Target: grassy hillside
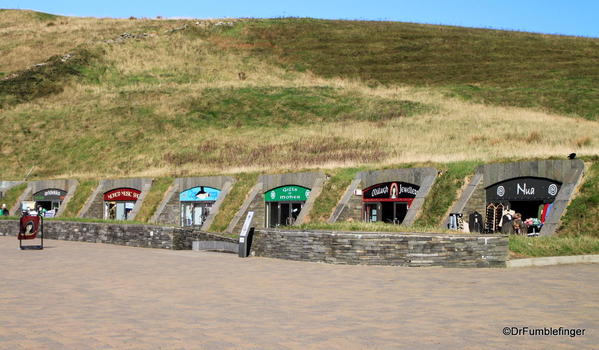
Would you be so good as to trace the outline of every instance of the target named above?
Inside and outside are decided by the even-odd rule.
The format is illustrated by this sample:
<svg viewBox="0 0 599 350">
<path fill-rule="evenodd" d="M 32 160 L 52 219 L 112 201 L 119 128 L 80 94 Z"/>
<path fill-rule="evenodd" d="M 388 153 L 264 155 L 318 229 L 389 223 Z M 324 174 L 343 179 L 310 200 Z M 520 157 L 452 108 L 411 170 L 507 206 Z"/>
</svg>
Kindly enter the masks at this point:
<svg viewBox="0 0 599 350">
<path fill-rule="evenodd" d="M 0 10 L 1 51 L 0 70 L 0 166 L 6 179 L 19 178 L 35 165 L 31 178 L 76 177 L 82 180 L 121 176 L 179 176 L 223 173 L 287 171 L 303 168 L 329 169 L 431 162 L 480 161 L 515 158 L 564 156 L 572 151 L 585 156 L 599 154 L 599 131 L 595 119 L 597 65 L 589 64 L 596 55 L 597 40 L 531 34 L 384 22 L 323 21 L 302 19 L 197 21 L 193 20 L 105 19 L 62 17 L 26 11 Z M 451 90 L 471 86 L 523 90 L 513 94 L 499 93 L 504 100 L 485 105 L 479 97 L 468 100 L 450 96 Z M 552 107 L 554 96 L 561 109 Z M 567 98 L 573 92 L 580 100 Z"/>
<path fill-rule="evenodd" d="M 545 108 L 554 112 L 576 115 L 595 120 L 599 115 L 599 69 L 596 63 L 599 59 L 599 40 L 593 39 L 503 31 L 389 22 L 332 21 L 308 19 L 247 20 L 225 32 L 239 47 L 267 57 L 275 56 L 277 62 L 293 69 L 309 70 L 326 77 L 345 77 L 358 78 L 371 84 L 400 84 L 441 87 L 447 94 L 460 96 L 466 99 L 503 105 Z M 215 37 L 211 39 L 225 47 L 231 46 L 230 42 Z"/>
</svg>

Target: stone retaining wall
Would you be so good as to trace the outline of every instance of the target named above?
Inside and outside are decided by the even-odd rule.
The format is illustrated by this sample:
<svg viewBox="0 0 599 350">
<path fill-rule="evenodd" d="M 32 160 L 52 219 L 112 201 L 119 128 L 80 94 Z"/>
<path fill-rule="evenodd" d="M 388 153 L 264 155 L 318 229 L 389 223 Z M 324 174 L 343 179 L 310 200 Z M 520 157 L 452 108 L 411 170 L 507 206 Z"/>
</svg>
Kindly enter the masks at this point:
<svg viewBox="0 0 599 350">
<path fill-rule="evenodd" d="M 402 233 L 369 233 L 347 232 L 275 230 L 256 229 L 249 255 L 256 256 L 317 262 L 344 264 L 419 266 L 470 267 L 505 267 L 508 256 L 508 236 L 464 234 L 460 235 L 446 234 Z"/>
<path fill-rule="evenodd" d="M 51 239 L 97 243 L 106 243 L 129 246 L 171 249 L 173 232 L 176 229 L 172 227 L 128 224 L 77 222 L 46 220 L 44 223 L 44 238 Z M 0 220 L 0 235 L 10 235 L 15 236 L 18 234 L 19 224 L 17 220 Z"/>
<path fill-rule="evenodd" d="M 77 222 L 47 220 L 44 223 L 44 238 L 95 243 L 105 243 L 129 246 L 184 250 L 192 250 L 192 241 L 201 241 L 237 243 L 236 239 L 200 231 L 193 228 L 179 228 L 164 226 L 129 224 Z M 0 220 L 0 235 L 17 236 L 19 224 L 17 220 Z"/>
</svg>

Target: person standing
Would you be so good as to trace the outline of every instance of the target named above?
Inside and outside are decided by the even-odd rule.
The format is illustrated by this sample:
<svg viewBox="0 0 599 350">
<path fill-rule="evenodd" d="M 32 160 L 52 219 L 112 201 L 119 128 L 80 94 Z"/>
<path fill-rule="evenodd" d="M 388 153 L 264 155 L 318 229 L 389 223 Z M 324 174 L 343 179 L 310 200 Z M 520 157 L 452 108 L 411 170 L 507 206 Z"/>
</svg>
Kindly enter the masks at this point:
<svg viewBox="0 0 599 350">
<path fill-rule="evenodd" d="M 513 222 L 512 220 L 513 225 L 514 233 L 520 235 L 526 233 L 524 229 L 524 223 L 522 219 L 521 218 L 521 214 L 519 213 L 515 213 L 514 218 Z"/>
<path fill-rule="evenodd" d="M 8 216 L 9 214 L 9 212 L 7 208 L 6 209 L 6 205 L 7 204 L 3 203 L 1 208 L 0 211 L 0 216 Z"/>
</svg>

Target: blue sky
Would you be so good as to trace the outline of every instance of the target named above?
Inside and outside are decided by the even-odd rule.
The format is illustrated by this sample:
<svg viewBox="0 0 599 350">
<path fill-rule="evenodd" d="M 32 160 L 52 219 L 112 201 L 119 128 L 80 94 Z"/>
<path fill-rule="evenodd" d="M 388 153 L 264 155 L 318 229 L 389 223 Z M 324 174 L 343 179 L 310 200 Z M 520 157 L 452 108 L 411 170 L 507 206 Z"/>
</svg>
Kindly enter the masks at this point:
<svg viewBox="0 0 599 350">
<path fill-rule="evenodd" d="M 235 17 L 276 17 L 287 16 L 341 19 L 385 20 L 437 24 L 443 24 L 473 27 L 518 30 L 545 33 L 599 37 L 599 0 L 418 0 L 346 1 L 330 0 L 277 1 L 265 0 L 226 0 L 214 1 L 172 0 L 168 1 L 112 0 L 89 1 L 81 0 L 0 0 L 0 8 L 10 8 L 29 9 L 64 15 L 104 17 L 154 17 L 158 16 L 169 17 L 210 18 Z"/>
</svg>

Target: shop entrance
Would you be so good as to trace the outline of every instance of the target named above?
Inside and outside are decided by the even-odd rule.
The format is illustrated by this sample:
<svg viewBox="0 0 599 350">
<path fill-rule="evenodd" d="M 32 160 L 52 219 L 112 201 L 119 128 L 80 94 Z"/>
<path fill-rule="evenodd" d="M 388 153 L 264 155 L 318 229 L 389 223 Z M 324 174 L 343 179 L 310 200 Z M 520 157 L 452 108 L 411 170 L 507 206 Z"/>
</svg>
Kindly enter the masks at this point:
<svg viewBox="0 0 599 350">
<path fill-rule="evenodd" d="M 267 217 L 270 218 L 268 226 L 272 228 L 280 226 L 290 226 L 294 224 L 303 206 L 304 202 L 271 202 L 267 204 Z"/>
<path fill-rule="evenodd" d="M 130 214 L 133 210 L 141 192 L 138 190 L 130 188 L 118 188 L 104 193 L 104 219 L 113 220 L 126 220 L 130 219 Z"/>
<path fill-rule="evenodd" d="M 552 205 L 561 187 L 562 183 L 550 179 L 533 177 L 521 177 L 507 180 L 486 187 L 486 194 L 487 208 L 485 220 L 485 226 L 488 233 L 496 232 L 505 227 L 504 217 L 519 216 L 528 232 L 537 233 L 540 231 L 548 215 L 552 208 Z M 501 222 L 501 228 L 498 222 Z"/>
<path fill-rule="evenodd" d="M 295 223 L 306 201 L 309 197 L 310 189 L 301 186 L 293 185 L 288 185 L 272 189 L 265 193 L 265 208 L 266 212 L 265 219 L 265 226 L 273 228 L 281 226 L 291 226 Z"/>
<path fill-rule="evenodd" d="M 214 203 L 197 203 L 181 203 L 181 212 L 182 216 L 181 220 L 181 226 L 201 226 L 205 222 L 207 218 L 210 213 L 210 209 Z"/>
<path fill-rule="evenodd" d="M 363 207 L 364 221 L 369 222 L 383 222 L 393 224 L 401 224 L 407 214 L 408 210 L 420 187 L 417 185 L 400 182 L 389 182 L 387 183 L 381 183 L 367 188 L 363 190 Z"/>
<path fill-rule="evenodd" d="M 517 213 L 520 213 L 523 218 L 541 218 L 541 216 L 544 204 L 543 201 L 509 201 L 509 208 Z"/>
<path fill-rule="evenodd" d="M 54 217 L 57 213 L 59 208 L 67 193 L 66 191 L 58 189 L 46 189 L 41 191 L 36 192 L 33 196 L 35 203 L 35 209 L 42 208 L 42 212 L 43 216 L 48 217 Z"/>
<path fill-rule="evenodd" d="M 197 186 L 199 187 L 194 187 L 181 192 L 179 196 L 181 212 L 181 226 L 201 226 L 207 219 L 210 213 L 212 207 L 220 194 L 220 190 L 218 189 L 205 186 Z"/>
</svg>

